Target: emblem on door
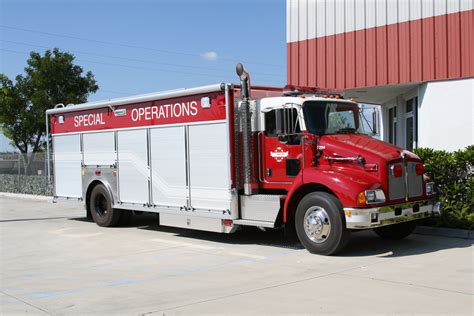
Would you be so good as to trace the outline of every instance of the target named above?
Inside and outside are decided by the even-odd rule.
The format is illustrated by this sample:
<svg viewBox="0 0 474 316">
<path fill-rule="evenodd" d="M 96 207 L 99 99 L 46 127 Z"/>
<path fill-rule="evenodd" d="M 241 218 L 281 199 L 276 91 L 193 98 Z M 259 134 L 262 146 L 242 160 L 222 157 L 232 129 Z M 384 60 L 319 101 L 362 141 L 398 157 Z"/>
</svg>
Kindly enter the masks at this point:
<svg viewBox="0 0 474 316">
<path fill-rule="evenodd" d="M 288 155 L 288 151 L 284 151 L 281 147 L 277 147 L 275 150 L 270 152 L 270 156 L 274 158 L 278 162 L 282 162 Z"/>
</svg>

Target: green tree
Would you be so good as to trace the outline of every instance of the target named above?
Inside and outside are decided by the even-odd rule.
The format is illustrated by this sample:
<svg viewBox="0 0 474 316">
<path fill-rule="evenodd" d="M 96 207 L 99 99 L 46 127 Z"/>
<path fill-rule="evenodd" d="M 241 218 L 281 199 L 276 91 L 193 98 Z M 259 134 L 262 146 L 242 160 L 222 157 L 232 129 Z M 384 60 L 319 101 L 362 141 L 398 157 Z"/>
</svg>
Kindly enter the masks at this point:
<svg viewBox="0 0 474 316">
<path fill-rule="evenodd" d="M 31 52 L 25 68 L 25 75 L 17 75 L 14 83 L 5 74 L 0 74 L 1 89 L 0 94 L 0 125 L 4 135 L 10 139 L 13 146 L 17 147 L 20 152 L 25 154 L 29 152 L 35 153 L 43 148 L 45 141 L 45 111 L 54 107 L 57 103 L 69 104 L 83 103 L 87 101 L 87 97 L 98 90 L 98 86 L 91 71 L 84 74 L 83 68 L 74 64 L 74 56 L 66 52 L 62 52 L 56 48 L 52 50 L 47 50 L 43 56 L 36 52 Z"/>
</svg>

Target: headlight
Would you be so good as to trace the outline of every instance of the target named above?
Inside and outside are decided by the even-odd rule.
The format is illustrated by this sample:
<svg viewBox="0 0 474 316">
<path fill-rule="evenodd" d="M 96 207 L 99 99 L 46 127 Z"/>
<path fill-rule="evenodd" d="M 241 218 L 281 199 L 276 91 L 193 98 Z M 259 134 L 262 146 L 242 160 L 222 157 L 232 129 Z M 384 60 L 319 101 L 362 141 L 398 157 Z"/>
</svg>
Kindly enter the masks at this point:
<svg viewBox="0 0 474 316">
<path fill-rule="evenodd" d="M 370 204 L 381 203 L 385 202 L 385 195 L 382 189 L 377 189 L 375 190 L 366 190 L 359 193 L 357 197 L 357 202 L 360 204 Z"/>
<path fill-rule="evenodd" d="M 435 193 L 434 188 L 434 182 L 430 182 L 426 183 L 426 193 L 427 195 L 431 195 Z"/>
</svg>

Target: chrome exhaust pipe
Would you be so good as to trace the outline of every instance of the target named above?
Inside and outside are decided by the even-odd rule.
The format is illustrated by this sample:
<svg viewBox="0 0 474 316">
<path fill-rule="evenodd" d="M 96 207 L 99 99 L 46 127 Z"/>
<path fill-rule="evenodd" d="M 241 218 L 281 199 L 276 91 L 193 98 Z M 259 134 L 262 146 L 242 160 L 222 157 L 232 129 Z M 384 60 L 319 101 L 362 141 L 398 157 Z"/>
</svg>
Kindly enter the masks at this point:
<svg viewBox="0 0 474 316">
<path fill-rule="evenodd" d="M 243 170 L 243 181 L 244 195 L 252 195 L 251 181 L 252 177 L 251 172 L 250 145 L 251 137 L 251 127 L 250 96 L 250 76 L 241 63 L 236 64 L 236 72 L 240 79 L 241 87 L 241 98 L 242 100 L 239 108 L 239 112 L 242 132 Z"/>
</svg>

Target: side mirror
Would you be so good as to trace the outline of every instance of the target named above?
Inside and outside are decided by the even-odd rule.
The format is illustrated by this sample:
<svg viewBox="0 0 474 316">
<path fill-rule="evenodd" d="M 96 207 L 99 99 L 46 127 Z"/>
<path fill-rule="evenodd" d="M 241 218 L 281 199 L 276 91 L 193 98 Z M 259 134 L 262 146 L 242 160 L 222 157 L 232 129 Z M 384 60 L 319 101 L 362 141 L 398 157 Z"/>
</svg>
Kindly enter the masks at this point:
<svg viewBox="0 0 474 316">
<path fill-rule="evenodd" d="M 372 133 L 375 135 L 379 134 L 378 133 L 378 126 L 379 122 L 378 117 L 378 113 L 376 109 L 373 109 L 372 118 Z"/>
<path fill-rule="evenodd" d="M 286 144 L 288 143 L 288 135 L 281 134 L 278 136 L 278 140 L 281 142 L 279 143 Z"/>
</svg>

